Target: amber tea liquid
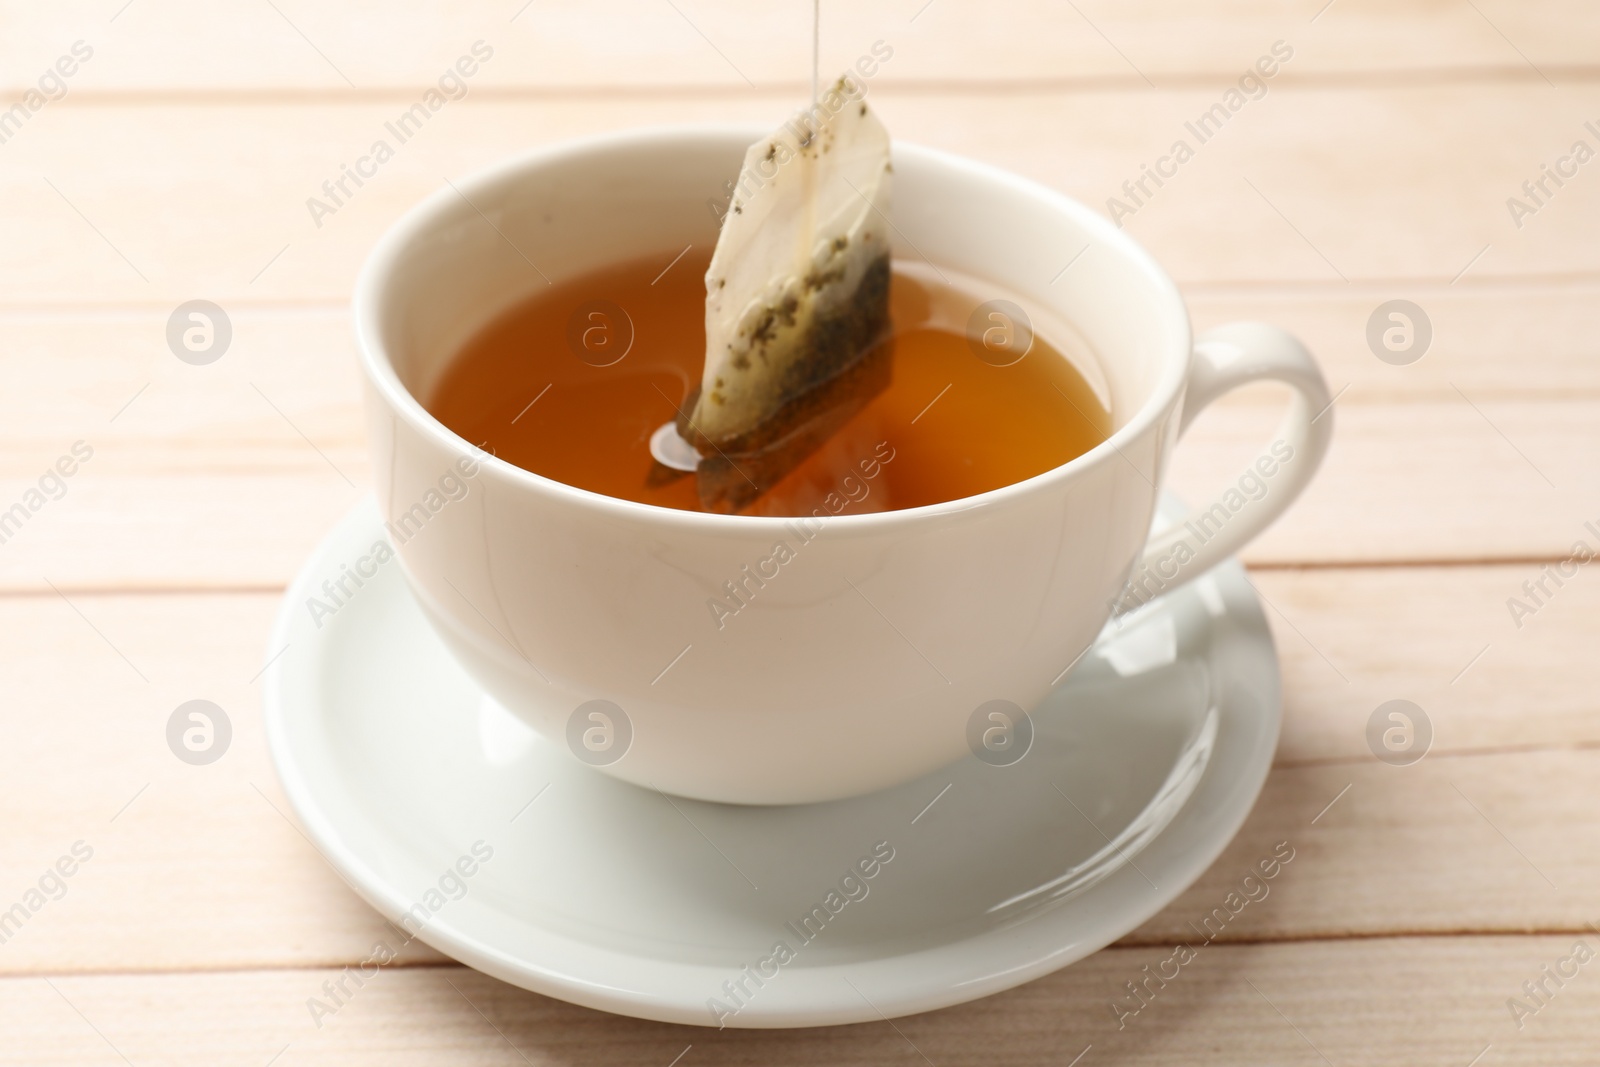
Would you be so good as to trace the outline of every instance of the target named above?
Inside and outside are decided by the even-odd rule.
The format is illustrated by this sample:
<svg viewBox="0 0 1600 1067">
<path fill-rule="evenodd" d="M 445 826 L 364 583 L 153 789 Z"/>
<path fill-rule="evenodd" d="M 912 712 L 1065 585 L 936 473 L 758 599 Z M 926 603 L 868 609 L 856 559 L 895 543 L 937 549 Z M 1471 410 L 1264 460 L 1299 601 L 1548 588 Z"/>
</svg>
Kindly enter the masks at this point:
<svg viewBox="0 0 1600 1067">
<path fill-rule="evenodd" d="M 618 264 L 538 291 L 471 338 L 423 402 L 445 426 L 500 458 L 549 478 L 609 496 L 683 510 L 701 510 L 692 474 L 665 485 L 650 485 L 650 436 L 683 405 L 699 381 L 704 358 L 704 280 L 710 248 L 692 250 L 663 274 L 674 253 Z M 1110 435 L 1110 417 L 1105 404 L 1071 362 L 1041 334 L 1016 363 L 1003 347 L 983 360 L 968 342 L 967 323 L 987 295 L 946 282 L 924 265 L 896 263 L 891 284 L 892 383 L 817 451 L 743 512 L 763 515 L 850 514 L 916 507 L 979 494 L 1041 474 L 1084 453 Z M 996 343 L 1017 340 L 996 333 Z"/>
</svg>

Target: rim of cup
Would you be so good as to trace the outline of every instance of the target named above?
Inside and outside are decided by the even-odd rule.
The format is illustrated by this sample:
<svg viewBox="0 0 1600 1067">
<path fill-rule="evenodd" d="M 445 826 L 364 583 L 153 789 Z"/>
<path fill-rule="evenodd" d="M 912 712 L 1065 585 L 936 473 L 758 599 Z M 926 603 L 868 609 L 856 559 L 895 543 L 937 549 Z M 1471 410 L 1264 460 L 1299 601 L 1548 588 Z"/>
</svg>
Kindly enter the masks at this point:
<svg viewBox="0 0 1600 1067">
<path fill-rule="evenodd" d="M 364 261 L 355 286 L 353 301 L 357 346 L 362 369 L 389 409 L 443 448 L 475 460 L 516 484 L 566 505 L 589 508 L 616 518 L 730 533 L 777 533 L 796 516 L 759 516 L 691 511 L 621 499 L 557 481 L 478 450 L 435 418 L 400 380 L 382 341 L 381 315 L 397 265 L 411 252 L 414 242 L 443 221 L 459 213 L 463 194 L 469 201 L 525 172 L 613 148 L 681 145 L 685 140 L 738 139 L 749 145 L 771 132 L 749 124 L 679 124 L 635 128 L 567 140 L 510 156 L 444 186 L 413 206 L 385 232 Z M 1129 260 L 1179 319 L 1181 348 L 1161 370 L 1155 387 L 1124 424 L 1083 454 L 1040 474 L 985 492 L 935 504 L 879 512 L 829 516 L 829 528 L 838 532 L 876 530 L 885 526 L 924 522 L 969 511 L 1005 505 L 1018 498 L 1048 491 L 1087 470 L 1110 461 L 1161 418 L 1186 381 L 1193 335 L 1186 305 L 1175 283 L 1140 244 L 1084 204 L 1037 182 L 993 165 L 897 139 L 891 147 L 896 157 L 911 156 L 971 175 L 1016 194 L 1044 200 L 1101 244 Z"/>
</svg>

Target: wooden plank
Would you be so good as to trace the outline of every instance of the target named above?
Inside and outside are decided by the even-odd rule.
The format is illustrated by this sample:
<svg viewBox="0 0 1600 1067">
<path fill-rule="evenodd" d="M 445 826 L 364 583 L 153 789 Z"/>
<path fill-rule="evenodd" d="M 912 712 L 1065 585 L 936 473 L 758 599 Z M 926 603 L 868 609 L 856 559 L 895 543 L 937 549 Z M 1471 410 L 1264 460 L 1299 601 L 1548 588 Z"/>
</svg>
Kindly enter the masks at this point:
<svg viewBox="0 0 1600 1067">
<path fill-rule="evenodd" d="M 1384 702 L 1402 698 L 1420 705 L 1431 721 L 1435 755 L 1450 755 L 1538 746 L 1593 746 L 1600 741 L 1600 665 L 1588 651 L 1600 644 L 1600 574 L 1587 566 L 1564 578 L 1544 563 L 1491 566 L 1255 571 L 1251 578 L 1267 602 L 1285 678 L 1286 717 L 1277 759 L 1288 766 L 1367 759 L 1365 729 L 1370 715 Z M 1578 530 L 1592 550 L 1600 550 L 1600 535 Z"/>
<path fill-rule="evenodd" d="M 357 367 L 347 314 L 342 311 L 250 309 L 234 316 L 234 344 L 221 360 L 203 367 L 182 363 L 166 348 L 165 316 L 137 310 L 86 316 L 19 316 L 7 320 L 8 350 L 0 362 L 11 381 L 29 383 L 0 400 L 0 420 L 16 435 L 4 438 L 0 499 L 10 508 L 78 441 L 94 453 L 65 484 L 64 495 L 43 505 L 8 539 L 0 556 L 0 582 L 13 588 L 86 587 L 281 587 L 299 568 L 312 546 L 369 488 Z"/>
<path fill-rule="evenodd" d="M 1335 442 L 1316 480 L 1292 510 L 1244 553 L 1248 562 L 1266 564 L 1456 561 L 1565 557 L 1587 521 L 1596 521 L 1595 493 L 1600 477 L 1585 461 L 1597 414 L 1589 401 L 1479 402 L 1458 395 L 1452 402 L 1405 404 L 1337 404 Z M 1237 405 L 1206 413 L 1176 449 L 1169 485 L 1187 500 L 1200 500 L 1242 466 L 1276 430 L 1278 413 L 1262 405 Z"/>
<path fill-rule="evenodd" d="M 1465 1064 L 1489 1050 L 1495 1064 L 1588 1064 L 1600 1010 L 1590 961 L 1559 989 L 1519 1030 L 1505 1002 L 1574 950 L 1573 936 L 1553 937 L 1458 937 L 1298 944 L 1205 947 L 1152 992 L 1137 1016 L 1119 1018 L 1112 1005 L 1130 982 L 1159 966 L 1171 950 L 1108 949 L 1066 970 L 986 1000 L 895 1021 L 789 1031 L 721 1031 L 625 1019 L 530 994 L 461 968 L 388 968 L 366 982 L 318 1030 L 304 1004 L 339 972 L 298 970 L 217 974 L 87 976 L 0 980 L 0 1017 L 7 1031 L 2 1064 L 162 1063 L 176 1066 L 227 1063 L 362 1064 L 754 1064 L 774 1062 L 841 1065 L 989 1063 L 1010 1065 L 1117 1064 L 1359 1063 L 1372 1065 Z"/>
<path fill-rule="evenodd" d="M 1600 856 L 1588 844 L 1600 828 L 1594 772 L 1600 765 L 1593 751 L 1551 750 L 1476 756 L 1435 752 L 1410 767 L 1388 766 L 1371 758 L 1328 765 L 1276 768 L 1244 828 L 1202 878 L 1128 939 L 1142 944 L 1213 935 L 1220 940 L 1268 940 L 1406 933 L 1582 931 L 1599 918 L 1587 889 Z M 1258 901 L 1241 910 L 1227 898 L 1266 860 L 1283 841 L 1296 854 Z M 1363 707 L 1347 729 L 1361 735 L 1371 709 Z"/>
<path fill-rule="evenodd" d="M 334 301 L 346 298 L 363 255 L 408 206 L 455 177 L 533 145 L 621 127 L 706 120 L 775 121 L 792 103 L 781 94 L 745 92 L 717 98 L 631 98 L 520 102 L 465 100 L 442 111 L 334 215 L 313 220 L 306 201 L 383 135 L 399 104 L 258 105 L 64 105 L 45 112 L 4 146 L 7 166 L 0 175 L 8 240 L 0 250 L 0 276 L 9 306 L 136 302 L 166 309 L 201 294 L 229 306 L 244 301 Z M 1534 216 L 1515 227 L 1505 201 L 1586 132 L 1581 122 L 1600 105 L 1600 89 L 1575 87 L 1554 105 L 1541 85 L 1332 89 L 1285 87 L 1246 107 L 1187 163 L 1124 223 L 1182 283 L 1379 281 L 1402 292 L 1417 282 L 1578 275 L 1593 282 L 1600 234 L 1600 182 L 1582 171 Z M 877 100 L 896 136 L 988 160 L 1075 195 L 1100 210 L 1182 137 L 1197 140 L 1184 127 L 1218 100 L 1219 90 L 1024 92 L 998 99 L 959 93 L 908 93 L 885 86 Z"/>
<path fill-rule="evenodd" d="M 1600 284 L 1584 282 L 1471 283 L 1470 276 L 1455 285 L 1384 283 L 1306 287 L 1264 285 L 1218 288 L 1198 283 L 1185 292 L 1196 332 L 1231 321 L 1256 320 L 1276 323 L 1299 337 L 1314 352 L 1334 392 L 1349 389 L 1339 402 L 1345 408 L 1364 402 L 1432 400 L 1460 402 L 1462 393 L 1476 401 L 1515 399 L 1560 399 L 1591 396 L 1600 388 Z M 1396 299 L 1410 300 L 1422 309 L 1433 338 L 1419 359 L 1403 366 L 1387 363 L 1376 356 L 1367 339 L 1367 325 L 1383 304 Z"/>
<path fill-rule="evenodd" d="M 13 13 L 0 55 L 6 95 L 23 91 L 78 38 L 96 48 L 92 59 L 70 84 L 84 93 L 309 90 L 326 94 L 418 88 L 434 80 L 477 38 L 497 49 L 483 86 L 498 88 L 693 86 L 787 85 L 798 91 L 810 73 L 810 10 L 805 4 L 741 5 L 731 0 L 681 0 L 673 6 L 629 0 L 525 6 L 523 0 L 452 4 L 422 2 L 397 11 L 368 4 L 334 9 L 294 0 L 226 12 L 196 1 L 121 9 L 120 3 L 78 1 Z M 1168 0 L 1082 0 L 1077 6 L 1013 0 L 981 6 L 864 0 L 824 6 L 823 67 L 830 73 L 849 65 L 880 39 L 895 51 L 879 75 L 886 83 L 1039 80 L 1169 84 L 1182 78 L 1235 78 L 1278 38 L 1295 43 L 1294 76 L 1409 71 L 1538 76 L 1542 70 L 1560 84 L 1574 66 L 1592 66 L 1600 40 L 1600 22 L 1591 6 L 1570 0 L 1527 8 L 1500 0 L 1471 5 L 1345 0 L 1324 13 L 1325 0 L 1300 0 L 1267 6 L 1234 0 L 1179 5 Z"/>
<path fill-rule="evenodd" d="M 1391 571 L 1271 575 L 1260 583 L 1294 625 L 1273 614 L 1285 666 L 1286 718 L 1280 764 L 1241 833 L 1212 871 L 1131 939 L 1141 944 L 1167 940 L 1210 913 L 1244 872 L 1285 840 L 1298 852 L 1267 900 L 1225 931 L 1225 938 L 1292 938 L 1460 931 L 1579 930 L 1595 916 L 1589 887 L 1600 874 L 1600 760 L 1594 666 L 1561 670 L 1559 664 L 1593 659 L 1599 590 L 1586 574 L 1452 688 L 1447 681 L 1479 641 L 1479 617 L 1516 568 L 1467 570 L 1424 568 L 1396 579 Z M 15 895 L 79 839 L 96 851 L 59 902 L 52 902 L 0 951 L 0 974 L 340 965 L 362 958 L 384 926 L 337 878 L 291 824 L 263 745 L 256 684 L 278 598 L 271 595 L 72 596 L 70 604 L 48 595 L 0 598 L 0 679 L 9 697 L 0 708 L 0 809 L 9 813 L 0 858 Z M 1418 701 L 1433 721 L 1435 747 L 1414 767 L 1386 767 L 1368 753 L 1363 731 L 1376 704 L 1398 696 Z M 221 705 L 234 727 L 231 747 L 220 761 L 200 768 L 181 763 L 165 746 L 165 722 L 179 703 L 199 697 Z M 1351 681 L 1340 681 L 1302 635 L 1318 643 Z M 1425 623 L 1433 629 L 1427 639 L 1404 640 Z"/>
<path fill-rule="evenodd" d="M 95 451 L 59 500 L 44 505 L 0 555 L 0 589 L 43 590 L 51 582 L 71 588 L 283 586 L 324 531 L 356 501 L 368 482 L 358 373 L 347 313 L 342 308 L 281 308 L 248 303 L 233 310 L 234 344 L 220 361 L 200 368 L 180 362 L 165 347 L 165 312 L 139 308 L 5 313 L 0 372 L 14 387 L 0 398 L 0 506 L 16 503 L 77 440 Z M 1249 316 L 1276 321 L 1300 334 L 1321 358 L 1338 400 L 1334 454 L 1305 499 L 1245 555 L 1255 564 L 1563 558 L 1594 513 L 1597 473 L 1585 459 L 1599 443 L 1596 286 L 1573 285 L 1548 289 L 1496 286 L 1464 293 L 1450 287 L 1403 290 L 1430 310 L 1436 340 L 1420 363 L 1396 367 L 1379 361 L 1366 346 L 1365 324 L 1385 290 L 1202 289 L 1192 300 L 1197 328 Z M 1172 486 L 1197 500 L 1271 434 L 1280 396 L 1259 389 L 1204 416 L 1176 453 Z M 116 547 L 106 551 L 106 529 L 116 522 Z"/>
<path fill-rule="evenodd" d="M 0 810 L 8 811 L 8 830 L 0 842 L 6 908 L 78 840 L 94 852 L 69 881 L 66 896 L 52 901 L 3 946 L 0 966 L 40 972 L 89 967 L 123 969 L 227 966 L 245 954 L 268 966 L 343 963 L 368 949 L 386 927 L 343 883 L 291 822 L 261 735 L 258 682 L 276 596 L 72 598 L 70 604 L 48 593 L 45 597 L 0 600 L 6 638 L 0 674 L 13 696 L 0 715 L 8 742 L 0 754 Z M 229 749 L 218 762 L 201 767 L 181 763 L 166 746 L 166 722 L 179 703 L 204 698 L 222 707 L 234 730 Z M 419 943 L 420 959 L 434 955 Z"/>
<path fill-rule="evenodd" d="M 70 309 L 0 312 L 7 344 L 0 354 L 0 372 L 14 387 L 0 398 L 0 432 L 13 448 L 53 446 L 66 426 L 85 432 L 115 425 L 117 433 L 186 437 L 227 427 L 243 442 L 263 436 L 239 428 L 269 409 L 261 393 L 280 405 L 319 404 L 320 431 L 336 449 L 354 446 L 347 438 L 360 398 L 352 327 L 344 305 L 286 308 L 246 302 L 228 307 L 233 341 L 221 361 L 200 368 L 176 360 L 165 342 L 166 312 L 152 308 Z M 1196 332 L 1233 320 L 1264 320 L 1283 326 L 1308 344 L 1345 407 L 1371 402 L 1454 401 L 1544 400 L 1600 397 L 1600 285 L 1600 281 L 1559 285 L 1314 286 L 1303 289 L 1256 285 L 1218 289 L 1198 284 L 1186 294 Z M 1373 353 L 1366 339 L 1367 323 L 1379 306 L 1396 296 L 1417 302 L 1426 316 L 1433 338 L 1422 358 L 1404 367 L 1385 363 Z M 1277 405 L 1279 398 L 1258 392 L 1238 399 Z"/>
<path fill-rule="evenodd" d="M 321 536 L 357 501 L 369 481 L 353 395 L 342 411 L 295 390 L 267 391 L 278 411 L 246 384 L 227 393 L 216 409 L 189 408 L 210 425 L 186 435 L 140 425 L 140 404 L 155 419 L 165 402 L 145 395 L 113 426 L 63 429 L 55 441 L 30 440 L 0 462 L 0 499 L 6 506 L 29 499 L 45 471 L 79 439 L 95 448 L 94 458 L 73 476 L 62 499 L 45 503 L 7 543 L 0 557 L 0 589 L 31 591 L 63 588 L 162 589 L 281 587 L 292 577 Z M 1600 444 L 1600 400 L 1470 403 L 1460 399 L 1413 404 L 1338 404 L 1335 445 L 1325 467 L 1301 501 L 1244 554 L 1249 562 L 1260 565 L 1565 559 L 1587 522 L 1599 522 L 1600 473 L 1586 460 Z M 1278 415 L 1265 405 L 1236 404 L 1207 413 L 1176 451 L 1169 486 L 1191 501 L 1216 488 L 1270 438 Z"/>
</svg>

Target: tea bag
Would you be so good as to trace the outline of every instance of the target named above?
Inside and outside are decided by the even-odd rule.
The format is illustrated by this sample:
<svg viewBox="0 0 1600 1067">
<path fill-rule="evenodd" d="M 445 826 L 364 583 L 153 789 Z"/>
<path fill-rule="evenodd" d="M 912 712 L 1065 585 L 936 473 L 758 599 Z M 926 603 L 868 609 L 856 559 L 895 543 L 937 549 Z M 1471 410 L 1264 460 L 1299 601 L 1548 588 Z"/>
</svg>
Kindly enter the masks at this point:
<svg viewBox="0 0 1600 1067">
<path fill-rule="evenodd" d="M 862 99 L 861 88 L 846 74 L 809 109 L 748 149 L 706 278 L 706 356 L 701 385 L 677 431 L 701 456 L 696 473 L 703 508 L 730 513 L 743 509 L 807 457 L 889 383 L 891 367 L 888 344 L 890 147 L 888 133 Z"/>
</svg>

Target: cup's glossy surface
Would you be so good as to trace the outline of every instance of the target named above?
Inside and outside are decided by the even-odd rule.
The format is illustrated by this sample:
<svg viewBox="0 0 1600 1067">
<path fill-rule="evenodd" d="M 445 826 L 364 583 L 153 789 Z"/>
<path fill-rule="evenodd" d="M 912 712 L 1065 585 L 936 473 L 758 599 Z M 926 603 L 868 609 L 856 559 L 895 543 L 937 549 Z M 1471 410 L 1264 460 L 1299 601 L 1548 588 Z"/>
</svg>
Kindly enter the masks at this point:
<svg viewBox="0 0 1600 1067">
<path fill-rule="evenodd" d="M 413 210 L 376 248 L 355 298 L 379 502 L 411 587 L 450 648 L 480 684 L 539 731 L 610 774 L 671 793 L 738 803 L 797 803 L 849 796 L 903 781 L 965 754 L 973 713 L 995 699 L 1031 709 L 1095 639 L 1144 550 L 1166 457 L 1178 432 L 1192 352 L 1188 317 L 1174 285 L 1140 248 L 1090 209 L 1030 182 L 983 165 L 907 144 L 895 145 L 894 251 L 986 280 L 1040 319 L 1067 322 L 1096 357 L 1116 429 L 1110 440 L 1057 470 L 989 493 L 932 507 L 806 521 L 670 511 L 587 493 L 480 454 L 433 419 L 419 402 L 462 342 L 531 289 L 618 259 L 716 241 L 715 206 L 758 130 L 693 128 L 616 134 L 534 153 L 454 184 Z M 1230 545 L 1275 515 L 1311 473 L 1327 440 L 1303 433 L 1283 489 L 1227 532 Z M 1311 406 L 1320 378 L 1311 366 L 1299 402 Z M 1303 349 L 1267 360 L 1299 367 Z M 715 600 L 743 605 L 732 615 L 710 609 Z M 1207 364 L 1247 366 L 1225 352 Z"/>
</svg>

